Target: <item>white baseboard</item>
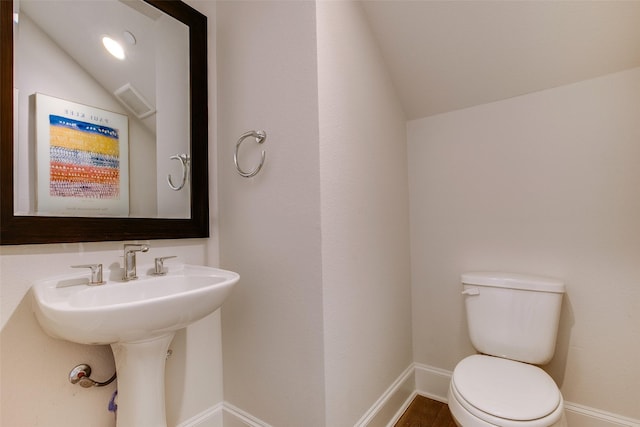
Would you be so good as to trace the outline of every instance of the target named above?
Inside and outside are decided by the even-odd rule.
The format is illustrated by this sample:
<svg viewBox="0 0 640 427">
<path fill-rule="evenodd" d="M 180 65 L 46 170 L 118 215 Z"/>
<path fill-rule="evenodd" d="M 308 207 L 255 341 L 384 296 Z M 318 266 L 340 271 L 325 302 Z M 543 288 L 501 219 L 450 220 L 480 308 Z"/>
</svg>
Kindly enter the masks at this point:
<svg viewBox="0 0 640 427">
<path fill-rule="evenodd" d="M 593 408 L 569 402 L 565 402 L 565 410 L 569 426 L 590 427 L 640 427 L 640 420 L 630 418 Z"/>
<path fill-rule="evenodd" d="M 224 415 L 223 417 L 224 427 L 272 427 L 271 425 L 257 418 L 245 411 L 225 401 L 223 404 Z"/>
<path fill-rule="evenodd" d="M 402 414 L 415 396 L 415 378 L 413 366 L 409 366 L 394 382 L 353 427 L 386 427 L 391 420 Z"/>
<path fill-rule="evenodd" d="M 447 394 L 452 372 L 423 364 L 413 363 L 403 372 L 353 427 L 392 427 L 398 420 L 417 394 L 442 402 L 447 404 Z M 227 402 L 221 402 L 186 421 L 176 427 L 272 427 L 272 426 L 241 409 Z M 626 417 L 594 408 L 565 401 L 565 410 L 568 424 L 572 427 L 640 427 L 640 420 Z"/>
<path fill-rule="evenodd" d="M 189 419 L 181 423 L 177 427 L 223 427 L 223 403 L 221 402 L 211 407 Z"/>
<path fill-rule="evenodd" d="M 418 394 L 440 402 L 447 403 L 447 397 L 449 385 L 452 373 L 453 372 L 418 363 L 414 363 L 416 383 L 416 390 Z"/>
<path fill-rule="evenodd" d="M 262 421 L 248 413 L 227 402 L 220 402 L 212 407 L 179 424 L 175 427 L 272 427 L 267 423 Z"/>
</svg>

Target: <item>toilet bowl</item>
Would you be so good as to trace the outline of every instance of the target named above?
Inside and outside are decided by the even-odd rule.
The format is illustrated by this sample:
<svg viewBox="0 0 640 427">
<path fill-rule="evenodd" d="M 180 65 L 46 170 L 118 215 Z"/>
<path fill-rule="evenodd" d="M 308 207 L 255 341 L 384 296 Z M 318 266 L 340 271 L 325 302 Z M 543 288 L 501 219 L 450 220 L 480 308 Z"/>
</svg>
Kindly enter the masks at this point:
<svg viewBox="0 0 640 427">
<path fill-rule="evenodd" d="M 475 272 L 462 275 L 463 293 L 471 343 L 480 354 L 469 356 L 458 363 L 453 372 L 448 394 L 448 404 L 456 425 L 464 427 L 567 427 L 562 395 L 552 378 L 538 366 L 550 362 L 554 352 L 564 286 L 560 280 L 536 276 L 496 272 Z"/>
<path fill-rule="evenodd" d="M 448 396 L 448 405 L 457 425 L 464 427 L 567 427 L 564 411 L 563 398 L 555 383 L 547 373 L 534 365 L 486 355 L 473 355 L 464 359 L 456 366 L 450 385 Z"/>
</svg>

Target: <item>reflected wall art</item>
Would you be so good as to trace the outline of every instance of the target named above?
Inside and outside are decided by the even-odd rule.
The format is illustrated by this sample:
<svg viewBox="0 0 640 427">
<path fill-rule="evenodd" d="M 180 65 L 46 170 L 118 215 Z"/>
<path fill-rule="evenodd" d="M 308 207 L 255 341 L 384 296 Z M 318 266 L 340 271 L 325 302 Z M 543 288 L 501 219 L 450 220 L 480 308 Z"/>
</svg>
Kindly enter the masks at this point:
<svg viewBox="0 0 640 427">
<path fill-rule="evenodd" d="M 128 116 L 36 93 L 36 150 L 37 172 L 37 211 L 39 215 L 76 216 L 127 216 L 129 212 L 128 153 Z"/>
</svg>

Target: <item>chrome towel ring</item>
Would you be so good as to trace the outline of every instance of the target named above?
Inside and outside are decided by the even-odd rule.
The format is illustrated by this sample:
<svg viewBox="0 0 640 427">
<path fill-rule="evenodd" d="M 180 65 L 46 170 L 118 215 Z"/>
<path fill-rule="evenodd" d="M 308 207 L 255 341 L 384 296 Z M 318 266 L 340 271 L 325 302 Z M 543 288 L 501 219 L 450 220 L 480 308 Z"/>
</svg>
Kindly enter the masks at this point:
<svg viewBox="0 0 640 427">
<path fill-rule="evenodd" d="M 234 156 L 234 162 L 237 170 L 240 175 L 246 178 L 252 177 L 256 175 L 261 169 L 264 163 L 265 159 L 265 152 L 266 151 L 262 150 L 260 163 L 252 170 L 246 173 L 240 166 L 238 162 L 238 154 L 239 148 L 241 144 L 246 138 L 250 137 L 254 137 L 257 143 L 261 145 L 265 141 L 267 136 L 265 131 L 250 131 L 241 135 L 239 139 L 236 144 Z"/>
<path fill-rule="evenodd" d="M 169 157 L 172 160 L 179 160 L 182 166 L 182 182 L 178 185 L 173 185 L 171 174 L 167 175 L 167 181 L 170 188 L 175 191 L 178 191 L 182 189 L 186 183 L 188 178 L 190 163 L 190 157 L 186 154 L 177 154 Z"/>
</svg>

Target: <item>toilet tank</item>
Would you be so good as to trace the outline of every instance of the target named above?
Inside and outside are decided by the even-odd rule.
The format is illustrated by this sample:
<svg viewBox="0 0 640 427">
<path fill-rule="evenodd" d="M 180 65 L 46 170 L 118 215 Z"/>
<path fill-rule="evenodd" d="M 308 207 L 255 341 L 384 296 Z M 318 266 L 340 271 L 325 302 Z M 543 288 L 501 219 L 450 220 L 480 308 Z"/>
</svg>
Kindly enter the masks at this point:
<svg viewBox="0 0 640 427">
<path fill-rule="evenodd" d="M 488 272 L 473 272 L 462 275 L 462 280 L 468 327 L 472 345 L 481 353 L 540 365 L 549 362 L 554 353 L 564 288 L 563 282 L 555 279 L 520 274 Z"/>
</svg>

